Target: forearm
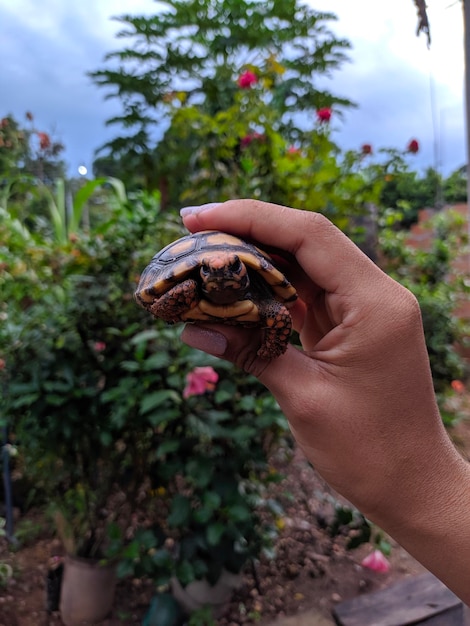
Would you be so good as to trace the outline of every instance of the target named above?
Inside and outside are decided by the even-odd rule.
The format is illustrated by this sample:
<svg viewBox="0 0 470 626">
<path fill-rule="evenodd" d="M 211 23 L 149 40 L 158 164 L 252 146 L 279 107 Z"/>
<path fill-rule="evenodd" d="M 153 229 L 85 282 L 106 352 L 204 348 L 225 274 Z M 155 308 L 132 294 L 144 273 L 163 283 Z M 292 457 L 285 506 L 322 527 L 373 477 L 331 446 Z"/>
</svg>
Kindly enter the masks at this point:
<svg viewBox="0 0 470 626">
<path fill-rule="evenodd" d="M 375 522 L 397 540 L 406 550 L 439 578 L 467 604 L 470 605 L 470 465 L 466 462 L 453 450 L 446 449 L 441 455 L 437 449 L 435 455 L 415 476 L 416 482 L 415 488 L 410 490 L 406 486 L 400 497 L 390 501 L 390 508 L 383 512 L 377 511 L 373 515 Z M 425 466 L 431 464 L 433 469 L 427 470 Z"/>
</svg>

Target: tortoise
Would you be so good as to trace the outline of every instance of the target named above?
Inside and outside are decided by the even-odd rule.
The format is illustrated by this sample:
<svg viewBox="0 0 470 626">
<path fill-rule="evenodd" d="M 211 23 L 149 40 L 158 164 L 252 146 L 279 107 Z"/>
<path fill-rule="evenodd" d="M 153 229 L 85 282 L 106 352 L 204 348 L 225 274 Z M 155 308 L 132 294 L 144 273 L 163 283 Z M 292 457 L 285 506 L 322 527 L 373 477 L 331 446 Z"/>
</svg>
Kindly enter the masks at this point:
<svg viewBox="0 0 470 626">
<path fill-rule="evenodd" d="M 235 236 L 218 231 L 203 231 L 180 238 L 155 255 L 142 274 L 135 296 L 137 301 L 154 316 L 169 323 L 182 322 L 216 322 L 233 325 L 258 326 L 263 329 L 263 341 L 257 353 L 262 359 L 273 359 L 286 351 L 293 323 L 288 308 L 297 298 L 297 293 L 285 276 L 273 265 L 272 258 L 258 247 Z"/>
</svg>

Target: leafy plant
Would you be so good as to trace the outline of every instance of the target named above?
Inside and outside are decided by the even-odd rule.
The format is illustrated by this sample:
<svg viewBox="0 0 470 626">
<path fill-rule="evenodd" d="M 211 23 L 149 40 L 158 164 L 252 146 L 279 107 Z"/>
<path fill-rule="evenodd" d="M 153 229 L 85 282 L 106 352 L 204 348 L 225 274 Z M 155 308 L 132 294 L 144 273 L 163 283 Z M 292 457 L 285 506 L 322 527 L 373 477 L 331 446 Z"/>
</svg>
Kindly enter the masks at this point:
<svg viewBox="0 0 470 626">
<path fill-rule="evenodd" d="M 407 242 L 407 233 L 394 228 L 395 220 L 401 218 L 393 212 L 385 212 L 380 241 L 384 256 L 384 265 L 387 271 L 415 294 L 420 304 L 435 390 L 441 402 L 443 418 L 448 422 L 452 422 L 453 416 L 445 411 L 443 401 L 452 381 L 461 378 L 464 372 L 464 363 L 454 346 L 466 335 L 465 323 L 454 315 L 459 299 L 465 298 L 469 291 L 469 287 L 452 262 L 467 243 L 465 233 L 462 228 L 462 217 L 456 213 L 449 211 L 436 215 L 427 225 L 433 235 L 429 249 L 424 250 L 411 246 Z"/>
<path fill-rule="evenodd" d="M 71 237 L 75 236 L 83 229 L 89 229 L 89 224 L 83 224 L 88 209 L 87 203 L 98 188 L 105 186 L 113 191 L 118 202 L 118 207 L 126 203 L 126 193 L 122 182 L 114 178 L 101 178 L 85 182 L 71 199 L 71 207 L 68 206 L 65 180 L 60 178 L 55 181 L 55 191 L 53 192 L 39 179 L 27 176 L 9 179 L 2 192 L 0 203 L 4 210 L 8 210 L 12 213 L 13 219 L 20 217 L 22 221 L 31 224 L 36 231 L 41 222 L 36 214 L 29 212 L 22 207 L 20 215 L 16 215 L 17 211 L 11 209 L 9 205 L 10 198 L 14 197 L 16 189 L 20 186 L 23 193 L 27 192 L 38 198 L 45 199 L 49 220 L 47 225 L 42 224 L 46 232 L 50 231 L 54 240 L 57 244 L 66 245 Z M 31 201 L 28 206 L 31 207 Z"/>
<path fill-rule="evenodd" d="M 18 441 L 26 472 L 51 504 L 51 511 L 67 551 L 78 554 L 120 559 L 120 575 L 150 576 L 161 585 L 175 575 L 183 585 L 203 576 L 215 583 L 224 568 L 235 572 L 260 551 L 272 530 L 262 526 L 257 511 L 266 504 L 265 487 L 275 478 L 266 465 L 269 449 L 286 433 L 286 424 L 278 406 L 256 380 L 185 346 L 179 341 L 179 329 L 162 326 L 136 305 L 132 297 L 140 271 L 156 251 L 182 232 L 170 215 L 162 215 L 145 194 L 111 215 L 110 220 L 96 228 L 92 234 L 82 233 L 64 246 L 50 245 L 37 259 L 49 259 L 59 252 L 61 261 L 50 274 L 43 267 L 24 275 L 24 284 L 19 291 L 12 275 L 8 283 L 12 297 L 5 307 L 6 322 L 0 335 L 10 422 Z M 216 366 L 220 379 L 216 389 L 196 396 L 185 394 L 186 376 L 197 366 Z M 30 237 L 14 232 L 16 261 L 29 257 Z M 131 524 L 134 511 L 146 509 L 147 523 L 143 528 Z M 38 280 L 40 284 L 35 287 L 34 300 L 18 302 Z"/>
<path fill-rule="evenodd" d="M 170 206 L 174 206 L 179 186 L 196 143 L 196 136 L 185 143 L 171 130 L 173 107 L 192 109 L 196 106 L 204 115 L 211 116 L 231 109 L 240 89 L 247 89 L 254 83 L 241 80 L 244 72 L 251 72 L 262 86 L 279 121 L 283 120 L 284 133 L 293 141 L 298 131 L 296 112 L 303 111 L 309 117 L 314 109 L 335 105 L 339 107 L 352 105 L 347 99 L 330 93 L 319 86 L 317 78 L 330 73 L 344 62 L 350 46 L 348 40 L 336 38 L 327 25 L 336 18 L 333 14 L 318 12 L 300 1 L 255 3 L 245 0 L 234 3 L 229 0 L 219 1 L 169 0 L 152 16 L 122 16 L 116 19 L 122 24 L 121 38 L 127 40 L 122 49 L 108 54 L 105 60 L 120 65 L 117 70 L 109 66 L 90 73 L 94 82 L 108 91 L 110 97 L 121 98 L 123 112 L 109 122 L 123 124 L 130 134 L 116 138 L 102 147 L 110 153 L 107 159 L 96 163 L 98 167 L 110 167 L 110 157 L 114 157 L 114 165 L 132 181 L 136 171 L 148 189 L 159 187 L 164 195 L 169 194 Z M 152 127 L 163 122 L 170 129 L 159 141 L 155 141 Z"/>
</svg>

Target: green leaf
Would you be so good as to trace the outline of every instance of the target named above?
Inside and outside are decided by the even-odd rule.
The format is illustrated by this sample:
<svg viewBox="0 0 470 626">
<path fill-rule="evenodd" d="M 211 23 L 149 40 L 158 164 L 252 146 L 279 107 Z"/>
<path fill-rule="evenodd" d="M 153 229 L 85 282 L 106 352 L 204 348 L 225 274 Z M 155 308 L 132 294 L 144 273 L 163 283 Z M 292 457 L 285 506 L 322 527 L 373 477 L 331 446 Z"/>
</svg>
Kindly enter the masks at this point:
<svg viewBox="0 0 470 626">
<path fill-rule="evenodd" d="M 176 452 L 181 446 L 181 440 L 166 440 L 157 448 L 156 455 L 157 458 L 161 458 L 165 456 L 165 455 L 169 453 Z"/>
<path fill-rule="evenodd" d="M 151 330 L 146 330 L 139 333 L 132 337 L 130 341 L 131 345 L 135 345 L 143 342 L 147 342 L 151 340 L 159 338 L 160 334 L 159 330 L 153 329 L 149 329 Z"/>
<path fill-rule="evenodd" d="M 219 494 L 214 491 L 207 491 L 204 493 L 203 500 L 204 506 L 214 510 L 220 507 L 221 503 L 221 498 Z"/>
<path fill-rule="evenodd" d="M 134 572 L 134 564 L 132 561 L 124 560 L 120 560 L 117 567 L 116 574 L 119 579 L 125 578 L 132 575 Z"/>
<path fill-rule="evenodd" d="M 168 353 L 164 352 L 160 352 L 152 355 L 147 359 L 145 360 L 144 365 L 144 370 L 146 371 L 160 369 L 166 369 L 171 362 Z"/>
<path fill-rule="evenodd" d="M 248 521 L 251 517 L 251 512 L 249 508 L 239 504 L 240 505 L 233 505 L 228 508 L 228 515 L 232 521 L 236 523 L 239 522 L 244 522 Z"/>
<path fill-rule="evenodd" d="M 189 561 L 184 560 L 177 564 L 176 569 L 176 575 L 180 583 L 184 586 L 188 584 L 194 580 L 195 576 L 194 569 L 192 565 Z"/>
<path fill-rule="evenodd" d="M 153 413 L 147 414 L 147 420 L 154 428 L 162 424 L 165 424 L 177 419 L 180 417 L 180 413 L 179 409 L 170 409 L 160 408 L 159 410 Z"/>
<path fill-rule="evenodd" d="M 135 361 L 122 361 L 120 365 L 122 369 L 126 371 L 133 372 L 140 370 L 141 367 L 140 364 Z"/>
<path fill-rule="evenodd" d="M 226 527 L 222 522 L 216 522 L 216 523 L 209 525 L 206 530 L 206 536 L 208 544 L 212 546 L 217 546 L 220 542 L 220 540 L 223 535 L 225 531 Z"/>
<path fill-rule="evenodd" d="M 214 471 L 214 466 L 211 459 L 197 457 L 190 460 L 186 466 L 185 471 L 189 480 L 199 488 L 205 488 L 209 483 Z"/>
<path fill-rule="evenodd" d="M 168 523 L 170 527 L 178 527 L 186 525 L 189 521 L 191 509 L 191 504 L 189 498 L 178 494 L 173 499 L 170 513 L 168 517 Z"/>
<path fill-rule="evenodd" d="M 140 407 L 139 413 L 143 415 L 163 405 L 169 400 L 176 404 L 181 404 L 181 398 L 175 391 L 167 389 L 163 389 L 149 394 L 143 397 Z"/>
<path fill-rule="evenodd" d="M 172 564 L 172 558 L 170 553 L 165 549 L 160 549 L 155 552 L 151 555 L 154 563 L 158 568 L 170 568 Z"/>
<path fill-rule="evenodd" d="M 109 447 L 113 441 L 113 437 L 111 433 L 105 431 L 100 433 L 100 440 L 104 447 Z"/>
</svg>

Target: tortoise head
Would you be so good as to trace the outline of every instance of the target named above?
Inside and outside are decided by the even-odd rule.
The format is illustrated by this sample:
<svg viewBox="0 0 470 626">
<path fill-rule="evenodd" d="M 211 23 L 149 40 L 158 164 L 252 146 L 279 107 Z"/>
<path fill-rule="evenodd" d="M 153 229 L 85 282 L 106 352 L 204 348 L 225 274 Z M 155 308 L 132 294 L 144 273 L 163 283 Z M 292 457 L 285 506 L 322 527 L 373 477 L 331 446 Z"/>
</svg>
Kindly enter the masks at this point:
<svg viewBox="0 0 470 626">
<path fill-rule="evenodd" d="M 206 298 L 216 304 L 229 304 L 244 299 L 247 290 L 249 286 L 249 278 L 246 266 L 242 261 L 237 254 L 229 251 L 218 251 L 207 255 L 201 259 L 200 268 L 201 286 Z"/>
</svg>

